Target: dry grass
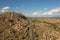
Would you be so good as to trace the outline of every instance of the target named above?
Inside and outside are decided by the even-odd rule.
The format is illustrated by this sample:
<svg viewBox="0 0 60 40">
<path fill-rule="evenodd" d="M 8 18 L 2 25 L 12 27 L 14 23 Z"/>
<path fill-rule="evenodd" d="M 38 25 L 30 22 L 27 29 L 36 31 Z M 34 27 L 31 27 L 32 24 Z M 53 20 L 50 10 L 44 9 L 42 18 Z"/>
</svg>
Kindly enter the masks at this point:
<svg viewBox="0 0 60 40">
<path fill-rule="evenodd" d="M 38 35 L 38 40 L 60 40 L 60 19 L 58 18 L 35 18 L 33 19 L 32 17 L 32 20 L 34 24 L 34 26 L 33 26 L 35 30 Z M 37 38 L 36 36 L 35 40 Z"/>
</svg>

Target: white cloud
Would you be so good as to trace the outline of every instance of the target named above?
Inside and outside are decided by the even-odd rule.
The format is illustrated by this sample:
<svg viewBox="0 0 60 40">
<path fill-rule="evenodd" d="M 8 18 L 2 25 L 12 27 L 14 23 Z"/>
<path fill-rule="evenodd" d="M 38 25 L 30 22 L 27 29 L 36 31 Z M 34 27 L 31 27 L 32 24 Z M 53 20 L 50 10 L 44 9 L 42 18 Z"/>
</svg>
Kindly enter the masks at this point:
<svg viewBox="0 0 60 40">
<path fill-rule="evenodd" d="M 38 15 L 38 12 L 34 12 L 34 13 L 31 14 L 33 15 Z"/>
<path fill-rule="evenodd" d="M 1 12 L 9 12 L 7 11 L 11 8 L 9 7 L 3 7 L 1 10 Z"/>
<path fill-rule="evenodd" d="M 53 15 L 60 14 L 60 7 L 47 11 L 43 12 L 35 12 L 31 14 L 33 15 L 38 15 L 36 16 L 45 15 Z"/>
</svg>

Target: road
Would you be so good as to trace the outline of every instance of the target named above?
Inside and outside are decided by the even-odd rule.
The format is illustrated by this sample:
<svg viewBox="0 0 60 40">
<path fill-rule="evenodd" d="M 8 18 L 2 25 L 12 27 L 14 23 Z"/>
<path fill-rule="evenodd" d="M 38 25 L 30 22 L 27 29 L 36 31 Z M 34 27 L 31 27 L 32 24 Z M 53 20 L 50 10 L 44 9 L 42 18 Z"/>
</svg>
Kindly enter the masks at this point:
<svg viewBox="0 0 60 40">
<path fill-rule="evenodd" d="M 25 40 L 30 40 L 30 35 L 33 35 L 32 36 L 32 40 L 35 40 L 34 35 L 33 27 L 32 24 L 32 20 L 30 18 L 29 23 L 30 23 L 27 27 L 27 39 Z M 30 34 L 30 29 L 32 33 Z"/>
</svg>

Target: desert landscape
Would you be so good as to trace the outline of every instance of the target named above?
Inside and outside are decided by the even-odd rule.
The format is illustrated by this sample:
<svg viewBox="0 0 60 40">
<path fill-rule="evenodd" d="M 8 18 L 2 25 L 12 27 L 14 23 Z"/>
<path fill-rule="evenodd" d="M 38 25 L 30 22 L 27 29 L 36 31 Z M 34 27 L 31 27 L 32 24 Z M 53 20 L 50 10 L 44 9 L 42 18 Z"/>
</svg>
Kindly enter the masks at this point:
<svg viewBox="0 0 60 40">
<path fill-rule="evenodd" d="M 60 0 L 0 0 L 0 40 L 60 40 Z"/>
<path fill-rule="evenodd" d="M 60 40 L 60 18 L 33 18 L 35 19 L 32 18 L 34 24 L 33 28 L 34 26 L 35 32 L 36 32 L 38 36 L 37 35 L 35 39 L 38 40 Z M 36 35 L 36 34 L 35 33 L 35 35 Z"/>
<path fill-rule="evenodd" d="M 25 17 L 23 14 L 14 12 L 5 12 L 7 13 L 0 14 L 0 40 L 60 40 L 60 18 L 54 18 L 56 17 L 52 18 L 43 18 L 29 17 Z"/>
</svg>

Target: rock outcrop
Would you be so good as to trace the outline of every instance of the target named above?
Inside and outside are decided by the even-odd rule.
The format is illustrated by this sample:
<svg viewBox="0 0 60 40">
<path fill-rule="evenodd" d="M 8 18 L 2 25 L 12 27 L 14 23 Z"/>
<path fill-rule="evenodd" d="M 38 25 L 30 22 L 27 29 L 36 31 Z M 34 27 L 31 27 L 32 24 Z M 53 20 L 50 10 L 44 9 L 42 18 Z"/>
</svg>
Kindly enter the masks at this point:
<svg viewBox="0 0 60 40">
<path fill-rule="evenodd" d="M 7 13 L 0 14 L 0 40 L 21 40 L 25 39 L 25 36 L 24 36 L 27 29 L 28 24 L 29 26 L 29 21 L 28 20 L 25 16 L 20 13 L 12 12 L 5 12 Z"/>
</svg>

